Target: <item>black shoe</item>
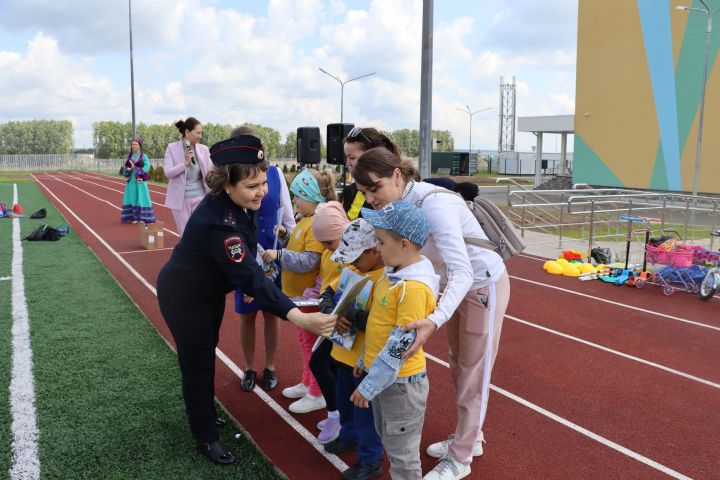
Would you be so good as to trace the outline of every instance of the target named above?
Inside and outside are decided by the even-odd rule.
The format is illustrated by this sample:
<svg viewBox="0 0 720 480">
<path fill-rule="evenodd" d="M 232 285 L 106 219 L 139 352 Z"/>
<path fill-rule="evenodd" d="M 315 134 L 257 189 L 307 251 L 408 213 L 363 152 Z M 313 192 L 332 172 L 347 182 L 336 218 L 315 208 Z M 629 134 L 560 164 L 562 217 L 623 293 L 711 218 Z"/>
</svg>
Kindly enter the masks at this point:
<svg viewBox="0 0 720 480">
<path fill-rule="evenodd" d="M 210 443 L 197 442 L 198 450 L 205 456 L 216 464 L 225 465 L 231 464 L 235 462 L 235 458 L 233 454 L 226 449 L 221 441 L 218 440 L 214 442 Z"/>
<path fill-rule="evenodd" d="M 257 373 L 255 370 L 247 370 L 244 375 L 240 386 L 242 390 L 250 392 L 254 389 L 256 383 L 256 379 Z"/>
<path fill-rule="evenodd" d="M 277 387 L 278 382 L 277 375 L 276 371 L 271 369 L 265 368 L 263 372 L 262 384 L 262 388 L 266 391 L 270 391 Z"/>
<path fill-rule="evenodd" d="M 215 422 L 216 426 L 221 427 L 225 426 L 226 424 L 226 420 L 223 418 L 218 416 Z"/>
<path fill-rule="evenodd" d="M 365 480 L 377 477 L 382 476 L 383 472 L 381 465 L 379 462 L 375 464 L 369 464 L 361 462 L 358 462 L 342 473 L 342 478 L 345 480 Z"/>
<path fill-rule="evenodd" d="M 324 450 L 329 453 L 336 454 L 352 451 L 356 450 L 357 444 L 356 442 L 350 443 L 346 442 L 339 438 L 338 438 L 324 445 Z"/>
</svg>

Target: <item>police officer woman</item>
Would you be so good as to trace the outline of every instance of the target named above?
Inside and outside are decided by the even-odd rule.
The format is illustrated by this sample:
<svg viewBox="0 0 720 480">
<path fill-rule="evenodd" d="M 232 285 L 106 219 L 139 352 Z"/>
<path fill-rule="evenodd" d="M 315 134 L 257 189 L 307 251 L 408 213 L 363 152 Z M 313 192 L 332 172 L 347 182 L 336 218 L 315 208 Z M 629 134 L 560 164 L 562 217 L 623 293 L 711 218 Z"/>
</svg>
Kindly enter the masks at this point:
<svg viewBox="0 0 720 480">
<path fill-rule="evenodd" d="M 225 306 L 226 294 L 238 288 L 255 298 L 258 307 L 315 334 L 329 335 L 334 327 L 335 317 L 318 313 L 304 314 L 267 278 L 255 259 L 257 244 L 254 217 L 267 190 L 266 171 L 268 167 L 260 140 L 254 136 L 244 135 L 214 144 L 210 151 L 214 167 L 206 179 L 211 190 L 190 217 L 183 235 L 158 277 L 157 292 L 161 311 L 175 340 L 182 377 L 182 389 L 191 431 L 201 452 L 215 463 L 226 464 L 235 462 L 233 454 L 226 449 L 219 438 L 218 427 L 225 423 L 217 415 L 213 404 L 214 394 L 215 353 Z"/>
</svg>

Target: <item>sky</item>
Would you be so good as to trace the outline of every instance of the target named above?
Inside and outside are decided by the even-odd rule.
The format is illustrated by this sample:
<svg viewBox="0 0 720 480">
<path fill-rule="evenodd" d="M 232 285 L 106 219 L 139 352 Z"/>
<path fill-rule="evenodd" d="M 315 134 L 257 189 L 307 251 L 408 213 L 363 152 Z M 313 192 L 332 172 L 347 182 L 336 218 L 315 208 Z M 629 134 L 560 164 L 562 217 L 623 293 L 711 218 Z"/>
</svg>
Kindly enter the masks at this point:
<svg viewBox="0 0 720 480">
<path fill-rule="evenodd" d="M 257 123 L 277 129 L 283 136 L 301 126 L 318 126 L 324 134 L 326 124 L 340 122 L 340 84 L 320 71 L 320 67 L 344 80 L 374 72 L 372 76 L 345 84 L 343 121 L 388 130 L 419 129 L 422 10 L 422 0 L 132 0 L 136 122 L 169 124 L 192 115 L 204 123 Z M 498 149 L 499 79 L 517 82 L 517 116 L 574 114 L 577 28 L 577 0 L 444 0 L 434 2 L 432 129 L 451 131 L 457 149 L 469 148 L 469 115 L 457 109 L 490 109 L 472 116 L 472 149 Z M 131 121 L 130 54 L 128 2 L 124 0 L 0 0 L 0 122 L 36 119 L 71 119 L 77 148 L 92 147 L 92 122 L 106 120 Z M 531 133 L 516 133 L 516 150 L 529 152 L 536 141 Z M 559 140 L 554 134 L 544 138 L 544 151 L 559 151 Z"/>
</svg>

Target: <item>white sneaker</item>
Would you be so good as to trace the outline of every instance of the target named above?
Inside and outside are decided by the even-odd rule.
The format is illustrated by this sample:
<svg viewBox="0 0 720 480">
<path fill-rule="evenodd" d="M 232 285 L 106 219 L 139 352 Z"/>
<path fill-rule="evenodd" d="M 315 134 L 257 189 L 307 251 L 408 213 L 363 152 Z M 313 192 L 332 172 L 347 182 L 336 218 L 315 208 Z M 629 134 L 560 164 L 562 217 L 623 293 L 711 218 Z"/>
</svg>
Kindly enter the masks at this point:
<svg viewBox="0 0 720 480">
<path fill-rule="evenodd" d="M 423 480 L 458 480 L 466 477 L 471 473 L 471 469 L 469 465 L 463 465 L 462 463 L 458 462 L 450 457 L 444 457 L 433 470 L 423 477 Z"/>
<path fill-rule="evenodd" d="M 448 439 L 440 442 L 434 443 L 429 446 L 426 451 L 429 456 L 436 458 L 445 458 L 448 454 L 449 447 L 452 442 L 454 438 L 454 434 L 451 434 Z M 481 456 L 483 453 L 483 448 L 482 444 L 485 440 L 483 439 L 475 442 L 473 447 L 472 454 L 475 457 Z"/>
<path fill-rule="evenodd" d="M 283 388 L 282 394 L 284 397 L 292 399 L 298 399 L 304 397 L 309 391 L 309 387 L 308 387 L 301 383 L 284 389 Z"/>
<path fill-rule="evenodd" d="M 289 406 L 289 410 L 294 413 L 306 413 L 317 410 L 323 409 L 327 406 L 324 397 L 321 396 L 317 397 L 311 396 L 309 393 L 304 396 L 298 400 L 294 402 Z"/>
</svg>

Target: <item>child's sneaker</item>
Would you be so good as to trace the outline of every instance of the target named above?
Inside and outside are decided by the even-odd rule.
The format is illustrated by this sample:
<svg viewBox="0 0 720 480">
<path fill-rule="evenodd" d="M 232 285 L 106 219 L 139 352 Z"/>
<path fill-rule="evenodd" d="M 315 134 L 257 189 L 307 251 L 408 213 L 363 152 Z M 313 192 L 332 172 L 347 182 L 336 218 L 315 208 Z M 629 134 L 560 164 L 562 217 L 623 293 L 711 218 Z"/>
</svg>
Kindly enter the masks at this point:
<svg viewBox="0 0 720 480">
<path fill-rule="evenodd" d="M 328 418 L 323 426 L 322 430 L 318 436 L 319 443 L 324 444 L 328 443 L 338 438 L 340 430 L 340 422 L 339 418 Z"/>
<path fill-rule="evenodd" d="M 292 399 L 298 399 L 304 397 L 309 391 L 309 387 L 308 387 L 301 383 L 284 389 L 283 388 L 282 394 L 284 397 Z"/>
<path fill-rule="evenodd" d="M 294 413 L 306 413 L 317 410 L 323 409 L 327 406 L 324 397 L 321 396 L 315 397 L 308 393 L 304 396 L 298 400 L 294 402 L 289 406 L 289 410 Z"/>
<path fill-rule="evenodd" d="M 445 440 L 431 444 L 426 451 L 429 456 L 440 459 L 446 457 L 448 454 L 449 447 L 454 438 L 454 433 Z M 473 446 L 472 455 L 476 457 L 483 455 L 483 448 L 482 444 L 484 441 L 484 437 L 483 439 L 476 441 Z"/>
<path fill-rule="evenodd" d="M 464 465 L 450 457 L 444 457 L 433 470 L 423 477 L 423 480 L 458 480 L 466 477 L 471 474 L 471 469 L 469 465 Z"/>
<path fill-rule="evenodd" d="M 317 423 L 317 429 L 322 431 L 328 419 L 327 418 L 322 420 Z"/>
</svg>

